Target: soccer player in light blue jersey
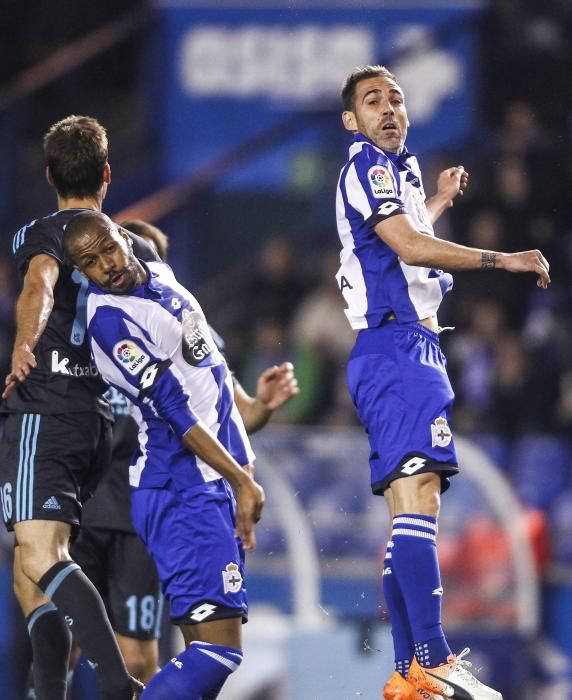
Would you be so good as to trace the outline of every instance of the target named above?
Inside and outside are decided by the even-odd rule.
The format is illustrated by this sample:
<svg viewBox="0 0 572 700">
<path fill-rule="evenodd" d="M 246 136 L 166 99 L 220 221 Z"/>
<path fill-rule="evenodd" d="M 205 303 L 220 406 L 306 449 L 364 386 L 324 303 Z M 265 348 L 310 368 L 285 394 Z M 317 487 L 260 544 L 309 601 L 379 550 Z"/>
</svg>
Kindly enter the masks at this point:
<svg viewBox="0 0 572 700">
<path fill-rule="evenodd" d="M 354 135 L 347 162 L 340 173 L 336 203 L 338 231 L 342 246 L 337 280 L 347 306 L 345 311 L 352 328 L 359 332 L 347 367 L 348 387 L 370 443 L 372 493 L 385 496 L 393 524 L 384 564 L 383 586 L 392 625 L 396 670 L 383 692 L 386 700 L 451 696 L 480 700 L 501 700 L 501 694 L 479 682 L 468 670 L 465 654 L 452 655 L 441 626 L 442 589 L 436 550 L 437 523 L 441 492 L 448 487 L 448 478 L 458 472 L 453 436 L 449 422 L 454 395 L 447 375 L 445 359 L 439 345 L 437 312 L 444 296 L 454 284 L 450 271 L 479 269 L 537 273 L 539 287 L 546 288 L 550 282 L 548 262 L 538 250 L 509 254 L 466 247 L 434 237 L 433 224 L 468 184 L 468 174 L 461 165 L 444 170 L 438 178 L 436 195 L 426 201 L 418 161 L 404 146 L 409 125 L 404 94 L 393 74 L 381 65 L 356 69 L 345 81 L 342 90 L 344 127 Z"/>
<path fill-rule="evenodd" d="M 197 300 L 177 282 L 170 268 L 162 263 L 145 264 L 135 258 L 126 232 L 100 213 L 85 212 L 71 220 L 64 235 L 65 250 L 74 264 L 90 281 L 87 305 L 88 331 L 93 357 L 105 380 L 128 398 L 139 427 L 139 451 L 130 468 L 133 525 L 155 560 L 164 592 L 170 604 L 172 621 L 180 626 L 187 648 L 152 679 L 142 697 L 152 700 L 206 700 L 216 698 L 229 674 L 238 668 L 242 660 L 241 625 L 247 618 L 246 588 L 244 582 L 244 550 L 255 546 L 254 525 L 260 516 L 265 496 L 252 477 L 253 455 L 240 414 L 233 399 L 232 378 L 222 354 L 218 350 Z"/>
</svg>

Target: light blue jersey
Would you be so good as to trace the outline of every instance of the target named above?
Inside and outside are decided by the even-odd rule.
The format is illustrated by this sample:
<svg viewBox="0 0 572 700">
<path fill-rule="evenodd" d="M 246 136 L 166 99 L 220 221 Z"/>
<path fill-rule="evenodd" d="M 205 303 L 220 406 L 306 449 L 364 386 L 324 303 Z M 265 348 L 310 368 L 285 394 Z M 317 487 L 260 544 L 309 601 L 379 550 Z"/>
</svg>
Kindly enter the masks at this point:
<svg viewBox="0 0 572 700">
<path fill-rule="evenodd" d="M 220 474 L 185 448 L 181 441 L 182 436 L 199 420 L 205 424 L 240 465 L 250 463 L 254 457 L 241 417 L 235 404 L 231 374 L 213 339 L 200 305 L 193 295 L 178 283 L 168 264 L 148 263 L 149 281 L 133 290 L 129 295 L 112 295 L 90 284 L 87 308 L 88 330 L 93 358 L 105 381 L 126 395 L 132 404 L 132 413 L 139 426 L 139 451 L 130 468 L 130 483 L 132 487 L 155 488 L 164 486 L 170 481 L 185 489 L 221 478 Z"/>
<path fill-rule="evenodd" d="M 342 246 L 340 257 L 341 265 L 336 278 L 347 305 L 345 312 L 353 329 L 375 328 L 393 314 L 401 324 L 426 318 L 435 314 L 445 294 L 453 285 L 452 275 L 439 270 L 407 265 L 397 255 L 375 232 L 374 227 L 377 223 L 397 214 L 409 215 L 416 230 L 428 235 L 434 236 L 433 228 L 427 211 L 420 170 L 415 156 L 405 150 L 399 155 L 384 152 L 359 132 L 349 150 L 349 161 L 341 171 L 337 190 L 336 207 L 338 231 Z"/>
</svg>

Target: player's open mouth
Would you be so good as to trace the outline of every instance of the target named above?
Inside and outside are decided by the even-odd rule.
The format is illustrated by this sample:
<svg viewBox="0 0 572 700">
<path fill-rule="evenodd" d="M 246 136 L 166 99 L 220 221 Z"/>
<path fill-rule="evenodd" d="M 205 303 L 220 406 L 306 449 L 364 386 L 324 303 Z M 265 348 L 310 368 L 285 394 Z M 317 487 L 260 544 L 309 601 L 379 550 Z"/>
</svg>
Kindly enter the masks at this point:
<svg viewBox="0 0 572 700">
<path fill-rule="evenodd" d="M 397 129 L 397 125 L 394 123 L 386 123 L 382 128 L 382 130 L 395 130 Z"/>
<path fill-rule="evenodd" d="M 109 286 L 112 288 L 121 287 L 125 279 L 125 272 L 121 272 L 116 274 L 109 277 Z"/>
</svg>

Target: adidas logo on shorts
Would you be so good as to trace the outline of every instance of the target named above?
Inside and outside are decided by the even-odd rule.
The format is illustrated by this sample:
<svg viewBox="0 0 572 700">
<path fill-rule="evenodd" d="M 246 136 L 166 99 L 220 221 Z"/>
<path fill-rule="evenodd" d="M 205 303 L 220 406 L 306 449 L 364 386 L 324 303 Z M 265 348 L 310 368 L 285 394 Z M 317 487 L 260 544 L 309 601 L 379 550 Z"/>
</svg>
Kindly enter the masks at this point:
<svg viewBox="0 0 572 700">
<path fill-rule="evenodd" d="M 61 506 L 58 501 L 54 496 L 52 496 L 45 501 L 42 507 L 43 509 L 50 510 L 61 510 Z"/>
</svg>

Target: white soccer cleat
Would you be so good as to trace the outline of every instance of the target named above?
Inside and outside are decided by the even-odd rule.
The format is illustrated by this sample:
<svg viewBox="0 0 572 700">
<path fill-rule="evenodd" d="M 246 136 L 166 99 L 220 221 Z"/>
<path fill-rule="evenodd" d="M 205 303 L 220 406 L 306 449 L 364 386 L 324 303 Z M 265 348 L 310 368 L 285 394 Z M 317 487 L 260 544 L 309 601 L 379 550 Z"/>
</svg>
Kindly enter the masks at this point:
<svg viewBox="0 0 572 700">
<path fill-rule="evenodd" d="M 481 683 L 469 670 L 472 664 L 463 658 L 471 651 L 466 647 L 458 656 L 452 655 L 448 659 L 447 663 L 435 668 L 424 668 L 419 665 L 416 659 L 413 660 L 408 676 L 408 681 L 429 691 L 454 700 L 502 700 L 502 695 L 497 691 Z"/>
</svg>

